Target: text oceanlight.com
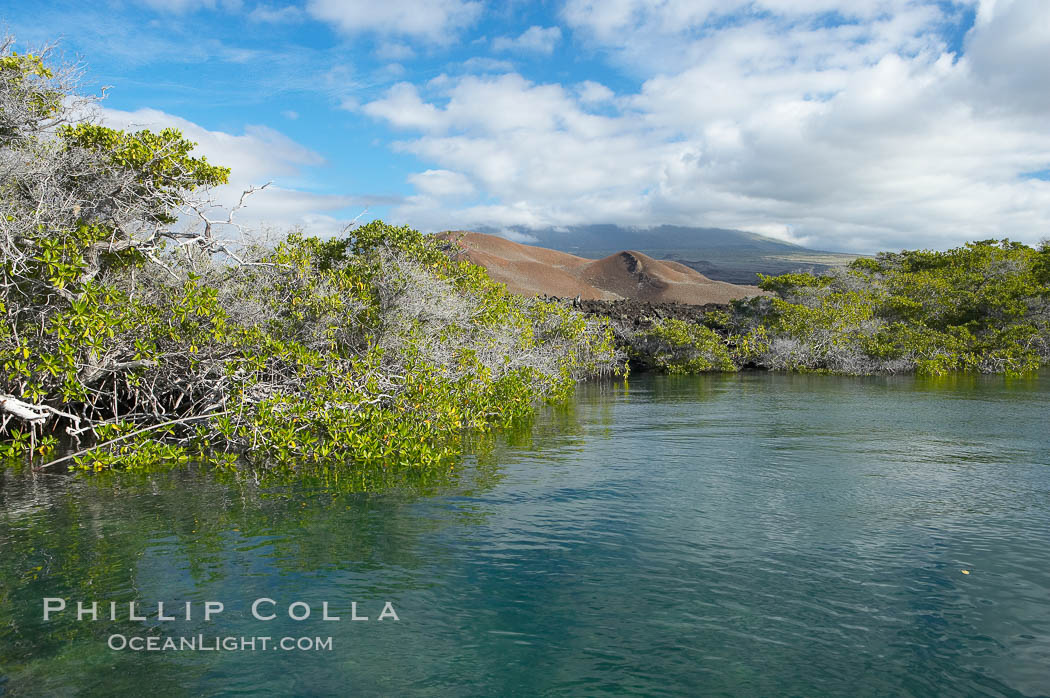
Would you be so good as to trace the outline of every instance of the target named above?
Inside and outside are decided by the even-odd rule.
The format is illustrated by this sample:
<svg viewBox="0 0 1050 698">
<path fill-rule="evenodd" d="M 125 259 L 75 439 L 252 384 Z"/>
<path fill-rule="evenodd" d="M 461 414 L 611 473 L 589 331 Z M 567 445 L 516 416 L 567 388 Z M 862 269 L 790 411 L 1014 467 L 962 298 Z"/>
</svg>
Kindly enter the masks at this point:
<svg viewBox="0 0 1050 698">
<path fill-rule="evenodd" d="M 239 636 L 209 636 L 199 635 L 186 637 L 132 636 L 116 634 L 109 636 L 107 643 L 111 650 L 154 651 L 261 651 L 271 650 L 292 651 L 331 651 L 333 647 L 332 637 L 287 637 L 275 638 L 267 636 L 255 636 L 251 637 Z"/>
</svg>

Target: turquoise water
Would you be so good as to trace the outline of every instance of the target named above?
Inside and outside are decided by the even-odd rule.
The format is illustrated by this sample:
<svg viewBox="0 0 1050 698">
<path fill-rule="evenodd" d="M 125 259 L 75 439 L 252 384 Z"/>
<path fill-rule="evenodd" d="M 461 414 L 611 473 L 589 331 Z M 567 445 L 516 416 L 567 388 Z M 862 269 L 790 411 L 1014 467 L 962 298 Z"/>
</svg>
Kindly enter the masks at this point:
<svg viewBox="0 0 1050 698">
<path fill-rule="evenodd" d="M 491 443 L 482 441 L 450 481 L 385 493 L 346 495 L 315 488 L 262 488 L 249 477 L 226 481 L 192 470 L 160 476 L 99 480 L 7 472 L 0 480 L 0 689 L 8 695 L 694 695 L 1009 696 L 1050 694 L 1050 376 L 1027 380 L 971 377 L 945 380 L 744 374 L 693 378 L 648 377 L 582 387 L 573 405 L 540 413 L 534 425 Z M 112 636 L 197 636 L 331 638 L 331 650 L 139 651 L 108 649 Z M 155 617 L 157 601 L 193 603 L 191 621 L 127 620 L 76 621 L 71 609 L 43 622 L 44 597 L 104 602 L 137 600 Z M 248 608 L 257 598 L 273 598 L 277 619 L 256 621 Z M 308 620 L 290 621 L 286 608 L 296 600 L 312 606 Z M 204 601 L 226 605 L 209 623 L 201 619 Z M 400 619 L 377 620 L 387 600 Z M 324 601 L 340 621 L 320 621 Z M 368 621 L 350 621 L 351 601 Z"/>
</svg>

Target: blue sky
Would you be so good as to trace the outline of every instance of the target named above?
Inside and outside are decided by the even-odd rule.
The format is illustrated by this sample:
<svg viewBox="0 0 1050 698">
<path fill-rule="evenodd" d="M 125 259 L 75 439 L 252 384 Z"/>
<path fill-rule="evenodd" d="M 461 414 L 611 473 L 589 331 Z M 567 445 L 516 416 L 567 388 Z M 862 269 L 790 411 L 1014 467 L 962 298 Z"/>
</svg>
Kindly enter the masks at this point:
<svg viewBox="0 0 1050 698">
<path fill-rule="evenodd" d="M 232 202 L 241 188 L 273 181 L 242 213 L 246 223 L 332 234 L 360 213 L 427 230 L 489 227 L 519 238 L 530 228 L 607 222 L 638 226 L 672 224 L 741 228 L 826 249 L 945 248 L 969 239 L 1007 236 L 1033 243 L 1050 234 L 1050 5 L 1046 0 L 689 0 L 567 0 L 539 2 L 305 0 L 299 3 L 244 0 L 149 0 L 141 2 L 0 2 L 0 17 L 24 48 L 58 40 L 60 55 L 84 64 L 83 92 L 109 86 L 98 116 L 113 126 L 180 127 L 212 161 L 234 167 L 234 185 L 216 194 L 221 202 Z"/>
</svg>

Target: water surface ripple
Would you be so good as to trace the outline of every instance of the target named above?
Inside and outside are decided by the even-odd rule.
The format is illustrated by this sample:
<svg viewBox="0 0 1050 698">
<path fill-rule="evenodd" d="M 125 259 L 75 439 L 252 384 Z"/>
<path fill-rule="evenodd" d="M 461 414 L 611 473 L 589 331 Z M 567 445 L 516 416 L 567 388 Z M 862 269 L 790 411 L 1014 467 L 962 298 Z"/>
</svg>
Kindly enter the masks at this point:
<svg viewBox="0 0 1050 698">
<path fill-rule="evenodd" d="M 308 490 L 261 491 L 201 474 L 178 474 L 104 485 L 7 473 L 0 491 L 0 599 L 5 629 L 0 629 L 0 694 L 140 692 L 151 689 L 166 695 L 665 695 L 1036 696 L 1050 693 L 1050 379 L 961 378 L 945 380 L 744 374 L 693 378 L 638 377 L 624 384 L 584 385 L 573 404 L 543 413 L 529 431 L 468 458 L 459 480 L 436 492 L 341 495 Z M 242 635 L 331 635 L 332 652 L 116 653 L 104 648 L 107 634 L 157 628 L 155 623 L 46 626 L 38 617 L 41 597 L 225 600 L 229 610 L 217 624 L 182 623 L 177 630 Z M 386 599 L 396 606 L 401 622 L 254 621 L 242 611 L 258 596 L 319 604 L 327 600 L 347 618 L 351 599 L 375 615 Z"/>
</svg>

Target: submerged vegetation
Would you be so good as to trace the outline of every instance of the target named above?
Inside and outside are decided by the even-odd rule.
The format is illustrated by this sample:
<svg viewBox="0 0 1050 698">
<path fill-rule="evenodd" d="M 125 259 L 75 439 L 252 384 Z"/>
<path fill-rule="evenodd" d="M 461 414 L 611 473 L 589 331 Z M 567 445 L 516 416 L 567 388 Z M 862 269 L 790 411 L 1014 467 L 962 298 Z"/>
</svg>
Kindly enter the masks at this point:
<svg viewBox="0 0 1050 698">
<path fill-rule="evenodd" d="M 374 222 L 327 241 L 294 231 L 275 244 L 223 238 L 221 232 L 237 231 L 232 211 L 218 219 L 206 191 L 228 181 L 229 170 L 191 155 L 194 145 L 176 131 L 124 133 L 91 120 L 88 101 L 74 97 L 72 72 L 53 72 L 42 55 L 20 55 L 0 45 L 0 334 L 0 457 L 89 470 L 138 469 L 195 459 L 225 467 L 241 460 L 299 475 L 312 466 L 352 463 L 338 472 L 378 481 L 396 468 L 452 469 L 462 430 L 505 426 L 530 414 L 538 401 L 562 399 L 584 378 L 620 373 L 628 356 L 635 364 L 673 373 L 759 369 L 832 371 L 845 373 L 970 371 L 1024 373 L 1050 361 L 1050 245 L 1038 250 L 1016 243 L 984 241 L 946 252 L 904 252 L 857 260 L 848 268 L 820 276 L 795 274 L 763 278 L 761 287 L 770 293 L 706 315 L 702 323 L 664 318 L 631 331 L 551 301 L 513 296 L 476 266 L 456 260 L 455 247 L 410 229 Z M 71 441 L 83 450 L 55 461 L 59 447 Z"/>
</svg>

